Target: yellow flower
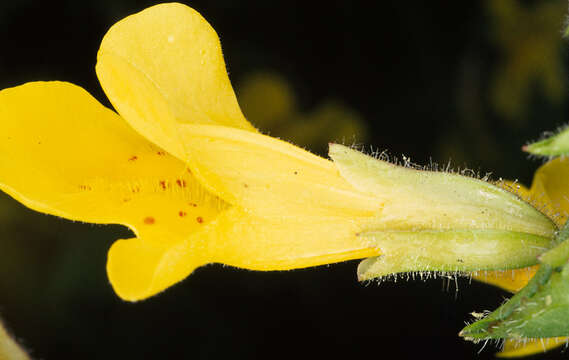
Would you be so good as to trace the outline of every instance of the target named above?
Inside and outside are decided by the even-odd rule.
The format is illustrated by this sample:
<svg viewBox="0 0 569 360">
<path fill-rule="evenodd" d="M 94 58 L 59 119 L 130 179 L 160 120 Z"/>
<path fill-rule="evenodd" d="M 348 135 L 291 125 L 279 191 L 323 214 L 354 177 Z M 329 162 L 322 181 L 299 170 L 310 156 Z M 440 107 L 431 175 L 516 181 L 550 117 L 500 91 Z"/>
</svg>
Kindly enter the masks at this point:
<svg viewBox="0 0 569 360">
<path fill-rule="evenodd" d="M 12 339 L 10 335 L 4 327 L 1 321 L 0 323 L 0 359 L 5 360 L 29 360 L 29 357 L 23 349 Z"/>
<path fill-rule="evenodd" d="M 535 174 L 530 190 L 520 186 L 520 191 L 524 198 L 531 199 L 536 206 L 542 208 L 553 214 L 558 225 L 563 225 L 569 216 L 569 184 L 566 180 L 569 176 L 569 158 L 556 158 L 540 167 Z M 500 287 L 511 292 L 516 292 L 522 289 L 537 271 L 538 266 L 533 266 L 516 270 L 493 272 L 484 272 L 474 275 L 475 279 Z M 569 337 L 558 337 L 560 338 L 534 339 L 525 342 L 510 340 L 506 341 L 504 348 L 497 356 L 503 357 L 521 357 L 548 350 L 563 345 L 568 341 Z"/>
<path fill-rule="evenodd" d="M 121 298 L 133 301 L 147 298 L 186 278 L 196 267 L 214 262 L 255 270 L 284 270 L 381 255 L 383 246 L 394 253 L 373 260 L 366 276 L 376 276 L 391 271 L 428 270 L 433 263 L 440 265 L 441 249 L 452 249 L 452 264 L 442 264 L 445 270 L 510 268 L 534 264 L 537 250 L 548 246 L 556 226 L 545 216 L 510 193 L 481 181 L 452 174 L 417 171 L 382 162 L 340 145 L 331 145 L 330 153 L 334 163 L 282 141 L 261 134 L 243 117 L 229 81 L 216 32 L 197 12 L 179 3 L 157 5 L 116 23 L 104 37 L 98 55 L 96 71 L 103 88 L 119 115 L 104 107 L 78 86 L 61 82 L 36 82 L 0 91 L 0 188 L 27 206 L 41 212 L 84 222 L 125 224 L 136 237 L 115 242 L 109 251 L 107 269 L 111 284 Z M 406 250 L 412 251 L 415 262 L 410 262 Z"/>
<path fill-rule="evenodd" d="M 366 126 L 359 114 L 355 111 L 336 99 L 326 99 L 309 111 L 302 111 L 299 107 L 295 94 L 290 84 L 276 72 L 260 71 L 247 75 L 238 88 L 239 102 L 244 113 L 251 122 L 265 130 L 269 130 L 272 136 L 284 139 L 302 147 L 321 153 L 325 153 L 331 140 L 341 141 L 343 140 L 365 142 L 366 138 Z"/>
<path fill-rule="evenodd" d="M 563 59 L 561 55 L 564 51 L 564 42 L 559 33 L 562 26 L 567 7 L 566 1 L 558 0 L 527 3 L 519 0 L 505 0 L 497 1 L 489 0 L 485 2 L 493 25 L 493 39 L 499 47 L 499 52 L 503 59 L 494 77 L 491 91 L 493 104 L 498 112 L 510 119 L 516 120 L 520 118 L 526 113 L 532 92 L 538 87 L 545 98 L 555 103 L 559 103 L 565 93 L 565 77 Z M 521 28 L 518 24 L 525 24 Z"/>
</svg>

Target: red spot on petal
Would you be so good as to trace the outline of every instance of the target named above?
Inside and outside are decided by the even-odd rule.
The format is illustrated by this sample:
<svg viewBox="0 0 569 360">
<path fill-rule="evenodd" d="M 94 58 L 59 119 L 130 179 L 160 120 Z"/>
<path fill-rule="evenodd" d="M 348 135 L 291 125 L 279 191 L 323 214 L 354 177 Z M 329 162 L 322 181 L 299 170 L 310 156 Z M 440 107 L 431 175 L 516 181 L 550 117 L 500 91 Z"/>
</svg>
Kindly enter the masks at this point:
<svg viewBox="0 0 569 360">
<path fill-rule="evenodd" d="M 187 168 L 187 172 L 190 174 L 192 174 L 192 173 L 191 169 Z"/>
<path fill-rule="evenodd" d="M 132 190 L 133 193 L 139 193 L 140 191 L 140 187 L 136 186 L 137 187 L 133 187 Z"/>
<path fill-rule="evenodd" d="M 145 219 L 143 220 L 145 224 L 150 225 L 154 224 L 155 223 L 155 219 L 152 217 L 145 217 L 147 218 L 143 218 Z"/>
<path fill-rule="evenodd" d="M 129 161 L 134 161 L 138 159 L 138 157 L 136 156 L 131 156 L 133 157 L 129 158 Z"/>
<path fill-rule="evenodd" d="M 179 180 L 176 180 L 177 185 L 181 187 L 186 187 L 186 181 L 182 179 L 177 179 Z"/>
<path fill-rule="evenodd" d="M 157 155 L 162 156 L 166 155 L 165 154 L 165 152 L 163 151 L 159 151 L 158 150 Z"/>
<path fill-rule="evenodd" d="M 196 219 L 197 222 L 201 224 L 201 222 L 202 224 L 204 220 L 203 219 L 201 216 L 198 216 Z"/>
<path fill-rule="evenodd" d="M 165 189 L 166 191 L 167 185 L 166 181 L 163 180 L 159 182 L 160 186 L 164 191 Z"/>
<path fill-rule="evenodd" d="M 182 211 L 180 211 L 179 214 L 180 217 L 184 217 L 188 214 L 186 212 Z"/>
<path fill-rule="evenodd" d="M 195 203 L 189 203 L 189 205 L 193 207 L 197 207 L 198 205 Z"/>
<path fill-rule="evenodd" d="M 123 201 L 125 203 L 131 201 L 131 199 L 129 198 L 124 198 Z"/>
</svg>

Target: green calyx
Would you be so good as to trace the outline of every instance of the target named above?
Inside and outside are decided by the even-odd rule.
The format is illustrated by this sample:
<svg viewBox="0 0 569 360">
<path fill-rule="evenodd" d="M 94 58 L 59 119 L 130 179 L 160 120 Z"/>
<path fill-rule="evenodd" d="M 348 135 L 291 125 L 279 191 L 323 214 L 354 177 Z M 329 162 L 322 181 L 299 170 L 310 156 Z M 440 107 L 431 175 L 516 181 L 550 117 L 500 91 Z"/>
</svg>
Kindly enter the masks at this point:
<svg viewBox="0 0 569 360">
<path fill-rule="evenodd" d="M 468 272 L 480 270 L 504 270 L 525 267 L 537 264 L 537 256 L 551 248 L 556 226 L 547 216 L 513 193 L 486 181 L 450 172 L 425 170 L 410 166 L 400 166 L 375 158 L 341 145 L 330 144 L 330 156 L 341 174 L 355 189 L 377 200 L 377 215 L 367 219 L 358 235 L 366 246 L 378 248 L 382 255 L 364 260 L 358 268 L 358 279 L 364 280 L 407 272 Z"/>
<path fill-rule="evenodd" d="M 380 248 L 384 255 L 363 260 L 358 267 L 358 279 L 362 281 L 398 273 L 431 271 L 449 273 L 518 268 L 534 265 L 537 261 L 537 256 L 547 250 L 551 245 L 551 238 L 518 232 L 498 230 L 449 230 L 447 231 L 388 231 L 364 233 L 360 235 Z"/>
</svg>

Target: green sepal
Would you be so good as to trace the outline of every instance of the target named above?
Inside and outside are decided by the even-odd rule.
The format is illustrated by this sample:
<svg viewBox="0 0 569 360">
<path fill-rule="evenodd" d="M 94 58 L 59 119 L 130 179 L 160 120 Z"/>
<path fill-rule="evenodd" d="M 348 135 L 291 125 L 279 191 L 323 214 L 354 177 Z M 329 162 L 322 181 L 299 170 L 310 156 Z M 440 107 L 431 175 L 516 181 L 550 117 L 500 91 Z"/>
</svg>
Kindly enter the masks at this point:
<svg viewBox="0 0 569 360">
<path fill-rule="evenodd" d="M 569 336 L 569 240 L 569 226 L 567 223 L 556 237 L 556 242 L 560 244 L 539 257 L 541 265 L 539 270 L 525 287 L 508 301 L 488 316 L 464 328 L 460 333 L 465 339 L 476 341 L 488 339 L 501 339 L 542 338 L 565 336 Z"/>
<path fill-rule="evenodd" d="M 366 241 L 379 248 L 384 255 L 370 258 L 363 260 L 358 267 L 358 277 L 359 281 L 386 276 L 392 274 L 410 272 L 467 272 L 483 270 L 511 269 L 530 266 L 537 264 L 537 256 L 551 247 L 551 238 L 518 232 L 498 230 L 448 230 L 446 231 L 383 231 L 369 232 L 360 234 Z"/>
<path fill-rule="evenodd" d="M 569 127 L 566 127 L 564 130 L 560 131 L 556 134 L 550 136 L 544 139 L 527 145 L 522 148 L 525 151 L 534 155 L 544 156 L 548 157 L 563 156 L 569 154 Z"/>
</svg>

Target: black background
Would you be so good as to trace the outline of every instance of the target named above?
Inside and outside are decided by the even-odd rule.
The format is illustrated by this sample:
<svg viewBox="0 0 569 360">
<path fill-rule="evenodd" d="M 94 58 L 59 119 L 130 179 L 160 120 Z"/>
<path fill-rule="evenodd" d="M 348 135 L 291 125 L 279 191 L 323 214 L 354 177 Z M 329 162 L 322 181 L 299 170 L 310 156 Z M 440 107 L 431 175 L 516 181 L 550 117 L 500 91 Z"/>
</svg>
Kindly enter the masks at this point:
<svg viewBox="0 0 569 360">
<path fill-rule="evenodd" d="M 493 358 L 495 348 L 490 344 L 478 355 L 482 345 L 465 342 L 456 336 L 471 312 L 494 309 L 510 294 L 491 287 L 459 278 L 457 293 L 454 280 L 405 281 L 363 284 L 356 282 L 356 261 L 288 272 L 253 272 L 215 265 L 200 268 L 186 280 L 158 296 L 136 304 L 119 301 L 107 281 L 105 271 L 106 252 L 115 238 L 127 236 L 128 231 L 118 226 L 95 226 L 69 222 L 29 211 L 3 194 L 0 203 L 5 215 L 0 217 L 0 316 L 36 359 L 149 359 L 356 358 L 400 359 L 415 358 Z M 444 164 L 450 159 L 484 173 L 492 172 L 494 177 L 517 178 L 527 185 L 540 161 L 530 160 L 518 149 L 527 141 L 566 122 L 567 97 L 554 104 L 537 90 L 531 92 L 530 105 L 522 120 L 506 121 L 489 105 L 488 88 L 502 54 L 492 41 L 491 21 L 482 2 L 437 1 L 325 2 L 211 0 L 187 2 L 208 20 L 220 35 L 232 82 L 237 85 L 248 73 L 261 68 L 281 73 L 294 86 L 302 108 L 308 109 L 326 98 L 337 98 L 357 110 L 369 125 L 368 143 L 396 155 L 405 154 L 421 165 L 432 159 Z M 67 80 L 84 87 L 104 104 L 109 105 L 97 81 L 94 69 L 99 42 L 111 24 L 156 2 L 121 0 L 51 2 L 25 0 L 0 3 L 0 89 L 35 80 Z M 474 110 L 478 115 L 474 133 L 467 117 Z M 567 357 L 559 349 L 539 358 Z M 463 98 L 474 102 L 465 110 Z M 475 79 L 474 84 L 464 82 L 469 75 Z"/>
</svg>

